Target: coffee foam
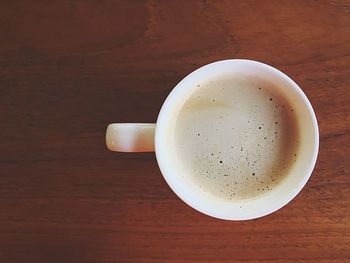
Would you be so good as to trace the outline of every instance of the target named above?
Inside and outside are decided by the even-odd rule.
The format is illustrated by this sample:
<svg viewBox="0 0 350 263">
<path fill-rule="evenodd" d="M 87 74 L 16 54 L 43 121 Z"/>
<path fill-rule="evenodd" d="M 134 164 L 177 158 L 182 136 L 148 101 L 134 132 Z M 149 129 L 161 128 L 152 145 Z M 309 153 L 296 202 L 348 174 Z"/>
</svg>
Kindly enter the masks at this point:
<svg viewBox="0 0 350 263">
<path fill-rule="evenodd" d="M 174 146 L 177 157 L 183 166 L 184 176 L 213 197 L 228 200 L 239 200 L 255 198 L 274 189 L 287 175 L 297 156 L 299 142 L 295 116 L 292 108 L 278 93 L 279 88 L 264 80 L 248 77 L 236 77 L 226 76 L 202 83 L 197 84 L 193 93 L 183 106 L 177 118 L 174 133 Z"/>
</svg>

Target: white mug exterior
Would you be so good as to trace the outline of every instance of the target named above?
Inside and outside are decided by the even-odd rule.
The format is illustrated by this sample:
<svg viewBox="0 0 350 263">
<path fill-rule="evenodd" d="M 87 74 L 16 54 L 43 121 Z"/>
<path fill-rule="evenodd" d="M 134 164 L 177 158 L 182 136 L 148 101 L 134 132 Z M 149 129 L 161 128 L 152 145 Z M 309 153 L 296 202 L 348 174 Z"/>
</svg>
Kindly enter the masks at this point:
<svg viewBox="0 0 350 263">
<path fill-rule="evenodd" d="M 240 59 L 232 59 L 211 63 L 196 70 L 179 82 L 166 99 L 159 114 L 156 124 L 119 123 L 111 124 L 107 127 L 106 140 L 107 147 L 112 151 L 142 152 L 155 150 L 157 161 L 163 176 L 170 187 L 183 201 L 196 210 L 213 217 L 229 220 L 247 220 L 265 216 L 281 208 L 293 199 L 301 190 L 309 179 L 316 162 L 319 144 L 319 135 L 316 117 L 311 105 L 306 96 L 296 83 L 283 73 L 272 67 L 256 61 Z M 237 201 L 229 201 L 210 196 L 189 180 L 174 149 L 174 130 L 177 116 L 183 105 L 190 96 L 198 84 L 228 74 L 251 76 L 267 80 L 275 84 L 279 89 L 279 93 L 285 98 L 295 111 L 300 137 L 300 148 L 298 152 L 298 157 L 288 175 L 274 190 L 252 199 Z"/>
<path fill-rule="evenodd" d="M 213 217 L 229 220 L 247 220 L 265 216 L 283 207 L 299 193 L 310 177 L 316 162 L 319 144 L 319 135 L 316 117 L 310 102 L 297 84 L 282 72 L 268 65 L 256 61 L 240 59 L 233 59 L 215 62 L 204 66 L 194 71 L 177 84 L 165 101 L 158 116 L 155 134 L 155 149 L 157 161 L 164 178 L 170 187 L 183 201 L 196 210 Z M 173 133 L 177 115 L 184 103 L 193 91 L 197 84 L 216 77 L 229 74 L 241 74 L 264 78 L 283 88 L 280 93 L 290 102 L 297 116 L 300 134 L 300 151 L 296 162 L 287 177 L 272 191 L 256 198 L 242 201 L 227 201 L 212 197 L 204 192 L 186 178 L 172 146 L 173 140 Z"/>
</svg>

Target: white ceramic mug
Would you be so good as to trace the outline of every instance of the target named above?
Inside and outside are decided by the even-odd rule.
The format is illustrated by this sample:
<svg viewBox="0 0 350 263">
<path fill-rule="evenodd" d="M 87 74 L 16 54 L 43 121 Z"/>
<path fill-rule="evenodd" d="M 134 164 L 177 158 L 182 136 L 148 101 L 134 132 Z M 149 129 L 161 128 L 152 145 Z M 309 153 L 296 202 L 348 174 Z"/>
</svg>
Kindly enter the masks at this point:
<svg viewBox="0 0 350 263">
<path fill-rule="evenodd" d="M 166 181 L 173 191 L 186 203 L 193 208 L 207 215 L 228 220 L 244 220 L 257 218 L 271 213 L 281 208 L 293 199 L 301 190 L 309 179 L 316 162 L 319 144 L 319 137 L 317 121 L 312 106 L 303 92 L 296 83 L 283 73 L 272 67 L 262 63 L 249 60 L 234 59 L 215 62 L 204 66 L 196 70 L 184 78 L 171 92 L 165 101 L 159 114 L 156 124 L 136 123 L 120 123 L 110 124 L 107 129 L 106 138 L 107 148 L 113 151 L 138 152 L 155 151 L 158 164 Z M 298 158 L 287 177 L 271 192 L 253 199 L 238 201 L 228 201 L 211 198 L 188 182 L 181 174 L 180 166 L 172 145 L 174 127 L 176 123 L 176 118 L 182 106 L 192 93 L 197 83 L 216 78 L 228 74 L 244 74 L 269 80 L 281 88 L 281 93 L 293 107 L 297 117 L 300 136 L 300 147 Z"/>
</svg>

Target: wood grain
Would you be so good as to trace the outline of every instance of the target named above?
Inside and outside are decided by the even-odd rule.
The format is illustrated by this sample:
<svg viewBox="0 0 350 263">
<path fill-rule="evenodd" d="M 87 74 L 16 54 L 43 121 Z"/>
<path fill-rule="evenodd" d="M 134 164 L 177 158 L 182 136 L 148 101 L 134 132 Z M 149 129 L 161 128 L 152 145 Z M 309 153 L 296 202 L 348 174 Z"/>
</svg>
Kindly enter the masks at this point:
<svg viewBox="0 0 350 263">
<path fill-rule="evenodd" d="M 0 262 L 163 262 L 167 263 L 186 262 L 274 262 L 314 262 L 327 263 L 350 262 L 350 148 L 350 1 L 304 1 L 0 1 Z M 106 151 L 104 140 L 105 127 L 110 122 L 154 122 L 162 103 L 170 91 L 182 78 L 195 69 L 210 62 L 227 58 L 246 58 L 262 61 L 280 69 L 290 76 L 301 86 L 314 106 L 319 123 L 321 140 L 318 162 L 312 177 L 302 192 L 288 205 L 270 216 L 246 222 L 229 222 L 213 219 L 194 211 L 177 198 L 163 180 L 153 154 L 117 154 Z"/>
</svg>

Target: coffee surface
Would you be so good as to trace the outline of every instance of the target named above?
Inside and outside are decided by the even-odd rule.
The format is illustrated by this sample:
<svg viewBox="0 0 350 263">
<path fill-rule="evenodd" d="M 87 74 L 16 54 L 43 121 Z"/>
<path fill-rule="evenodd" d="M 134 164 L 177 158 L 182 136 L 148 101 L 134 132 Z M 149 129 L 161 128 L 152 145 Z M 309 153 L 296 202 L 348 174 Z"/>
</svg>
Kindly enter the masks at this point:
<svg viewBox="0 0 350 263">
<path fill-rule="evenodd" d="M 297 123 L 293 109 L 279 93 L 281 87 L 277 87 L 267 81 L 250 77 L 232 77 L 228 76 L 197 84 L 193 93 L 185 103 L 177 117 L 174 133 L 174 145 L 176 154 L 184 170 L 184 176 L 200 187 L 204 191 L 216 198 L 231 200 L 238 200 L 254 198 L 273 190 L 287 175 L 297 157 L 298 145 L 298 134 Z"/>
</svg>

